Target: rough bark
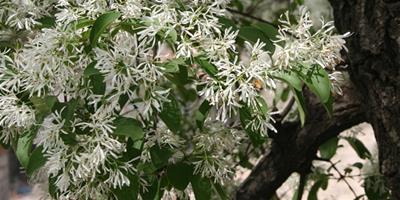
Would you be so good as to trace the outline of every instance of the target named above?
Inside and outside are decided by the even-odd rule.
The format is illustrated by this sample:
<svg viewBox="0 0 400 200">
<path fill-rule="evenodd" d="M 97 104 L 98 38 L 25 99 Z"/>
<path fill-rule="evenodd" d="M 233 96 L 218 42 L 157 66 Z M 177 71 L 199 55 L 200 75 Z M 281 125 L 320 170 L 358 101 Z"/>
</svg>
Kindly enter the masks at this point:
<svg viewBox="0 0 400 200">
<path fill-rule="evenodd" d="M 334 109 L 332 117 L 328 116 L 325 110 L 314 96 L 307 94 L 307 99 L 308 105 L 307 107 L 308 113 L 305 126 L 303 128 L 298 124 L 284 124 L 278 128 L 278 135 L 272 140 L 272 145 L 269 151 L 255 167 L 249 176 L 239 188 L 236 194 L 236 199 L 241 200 L 253 200 L 270 199 L 275 193 L 275 192 L 290 175 L 294 172 L 298 172 L 302 174 L 308 173 L 312 161 L 315 157 L 319 146 L 332 137 L 337 136 L 340 132 L 364 121 L 363 111 L 358 100 L 359 98 L 355 96 L 357 93 L 350 83 L 347 87 L 343 87 L 344 95 L 335 97 Z"/>
<path fill-rule="evenodd" d="M 9 190 L 10 192 L 9 177 L 8 154 L 5 150 L 0 147 L 0 200 L 9 200 Z"/>
<path fill-rule="evenodd" d="M 348 46 L 349 51 L 348 60 L 350 65 L 349 70 L 351 79 L 355 84 L 356 88 L 363 96 L 363 106 L 366 113 L 367 119 L 372 125 L 378 145 L 379 155 L 379 160 L 381 173 L 385 176 L 388 186 L 391 190 L 392 199 L 400 199 L 400 57 L 399 53 L 400 33 L 400 2 L 396 1 L 382 0 L 330 0 L 332 7 L 333 5 L 336 26 L 340 32 L 345 32 L 349 31 L 354 34 L 348 39 Z"/>
</svg>

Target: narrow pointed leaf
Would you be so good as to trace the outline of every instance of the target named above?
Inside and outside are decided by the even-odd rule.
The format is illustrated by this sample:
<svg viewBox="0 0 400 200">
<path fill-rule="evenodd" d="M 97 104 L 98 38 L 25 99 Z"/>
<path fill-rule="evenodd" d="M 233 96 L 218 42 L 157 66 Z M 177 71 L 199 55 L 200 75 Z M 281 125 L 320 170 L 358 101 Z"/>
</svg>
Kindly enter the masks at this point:
<svg viewBox="0 0 400 200">
<path fill-rule="evenodd" d="M 117 19 L 122 15 L 118 12 L 108 12 L 98 17 L 93 26 L 90 33 L 90 43 L 92 47 L 95 47 L 97 44 L 98 40 L 100 36 L 107 28 L 110 25 Z"/>
</svg>

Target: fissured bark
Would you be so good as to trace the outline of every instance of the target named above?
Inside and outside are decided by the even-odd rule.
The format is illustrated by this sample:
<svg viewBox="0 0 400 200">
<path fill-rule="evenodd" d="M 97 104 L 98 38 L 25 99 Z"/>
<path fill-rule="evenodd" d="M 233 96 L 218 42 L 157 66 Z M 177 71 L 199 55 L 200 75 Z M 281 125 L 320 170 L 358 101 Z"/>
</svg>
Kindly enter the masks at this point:
<svg viewBox="0 0 400 200">
<path fill-rule="evenodd" d="M 362 104 L 367 116 L 367 121 L 372 125 L 378 145 L 379 155 L 380 171 L 385 177 L 388 186 L 391 190 L 392 199 L 400 199 L 400 57 L 399 53 L 400 33 L 400 1 L 378 0 L 329 0 L 334 9 L 335 22 L 337 29 L 341 32 L 351 32 L 352 36 L 347 39 L 349 52 L 348 55 L 350 77 L 356 88 L 362 95 Z"/>
</svg>

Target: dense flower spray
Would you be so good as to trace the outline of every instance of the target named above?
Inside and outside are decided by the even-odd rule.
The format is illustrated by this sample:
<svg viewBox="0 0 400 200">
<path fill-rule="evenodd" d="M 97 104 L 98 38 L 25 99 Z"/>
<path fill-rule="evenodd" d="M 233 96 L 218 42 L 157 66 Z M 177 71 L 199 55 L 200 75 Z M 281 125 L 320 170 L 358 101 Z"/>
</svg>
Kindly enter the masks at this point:
<svg viewBox="0 0 400 200">
<path fill-rule="evenodd" d="M 49 177 L 49 198 L 62 199 L 120 199 L 125 190 L 134 193 L 142 198 L 156 189 L 165 191 L 165 198 L 189 194 L 198 188 L 195 181 L 183 188 L 173 189 L 170 185 L 177 186 L 169 179 L 174 168 L 178 166 L 190 171 L 193 180 L 206 179 L 219 186 L 225 184 L 233 178 L 236 160 L 233 154 L 237 152 L 241 142 L 247 139 L 247 132 L 260 133 L 263 138 L 271 131 L 275 131 L 271 111 L 262 90 L 275 89 L 278 75 L 291 71 L 301 72 L 318 66 L 331 72 L 341 60 L 340 53 L 344 46 L 344 35 L 334 35 L 332 23 L 324 23 L 321 29 L 313 32 L 309 14 L 305 9 L 301 10 L 298 23 L 292 24 L 287 16 L 281 18 L 278 38 L 274 43 L 276 50 L 273 54 L 265 49 L 267 44 L 259 40 L 253 43 L 245 41 L 243 45 L 237 45 L 238 30 L 223 27 L 219 20 L 224 16 L 228 0 L 88 0 L 49 0 L 45 1 L 23 0 L 9 0 L 1 2 L 0 21 L 13 30 L 32 30 L 32 34 L 18 47 L 0 53 L 0 121 L 2 142 L 11 145 L 28 135 L 45 160 L 38 171 Z M 52 25 L 44 26 L 45 19 L 52 20 Z M 166 181 L 161 177 L 168 173 Z"/>
</svg>

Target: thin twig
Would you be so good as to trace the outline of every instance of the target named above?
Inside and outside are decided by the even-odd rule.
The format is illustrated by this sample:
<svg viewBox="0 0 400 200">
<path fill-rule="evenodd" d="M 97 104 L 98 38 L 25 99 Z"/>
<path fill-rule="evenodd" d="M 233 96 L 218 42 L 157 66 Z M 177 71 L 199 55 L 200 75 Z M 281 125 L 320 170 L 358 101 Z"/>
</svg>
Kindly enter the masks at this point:
<svg viewBox="0 0 400 200">
<path fill-rule="evenodd" d="M 339 176 L 338 180 L 343 180 L 350 190 L 354 195 L 355 197 L 359 197 L 358 196 L 353 188 L 350 184 L 346 179 L 346 175 L 345 175 L 342 173 L 340 171 L 336 166 L 337 165 L 330 160 L 331 159 L 326 159 L 318 157 L 317 156 L 316 160 L 328 162 L 330 163 L 332 168 L 338 173 L 340 177 Z"/>
<path fill-rule="evenodd" d="M 244 17 L 248 18 L 261 22 L 274 26 L 276 28 L 278 28 L 278 26 L 273 23 L 268 21 L 261 18 L 256 17 L 246 13 L 236 10 L 230 8 L 226 8 L 226 10 L 232 13 L 240 15 Z"/>
<path fill-rule="evenodd" d="M 344 175 L 340 172 L 336 166 L 336 164 L 331 161 L 330 162 L 334 170 L 339 174 L 342 179 L 346 184 L 351 191 L 354 195 L 356 197 L 358 196 L 350 184 L 346 179 L 345 175 Z"/>
<path fill-rule="evenodd" d="M 276 113 L 278 121 L 282 121 L 287 115 L 289 113 L 295 102 L 295 98 L 292 96 L 288 102 L 281 111 L 279 111 Z"/>
</svg>

